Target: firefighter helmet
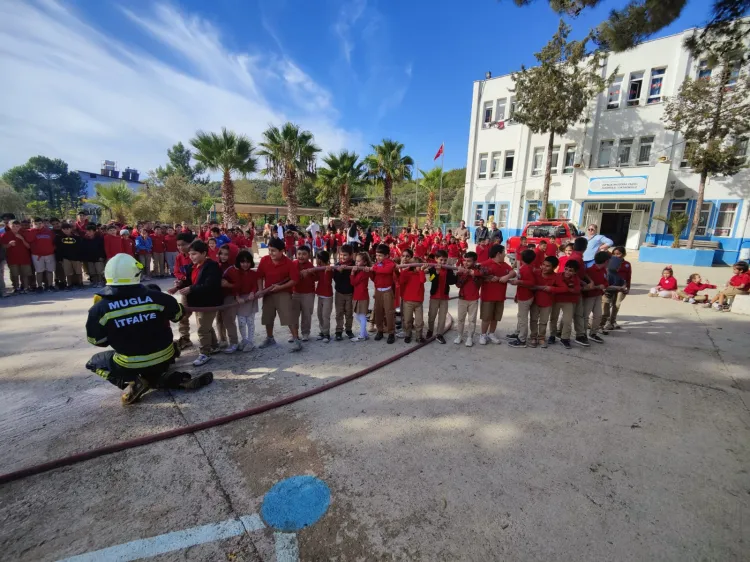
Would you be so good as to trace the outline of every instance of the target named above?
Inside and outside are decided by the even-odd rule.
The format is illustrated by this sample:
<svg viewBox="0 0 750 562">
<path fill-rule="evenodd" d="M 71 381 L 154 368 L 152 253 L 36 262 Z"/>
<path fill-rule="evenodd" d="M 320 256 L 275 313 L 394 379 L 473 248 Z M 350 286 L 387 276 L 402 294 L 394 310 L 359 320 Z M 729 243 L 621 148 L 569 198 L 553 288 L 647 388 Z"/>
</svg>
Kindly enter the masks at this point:
<svg viewBox="0 0 750 562">
<path fill-rule="evenodd" d="M 113 286 L 133 285 L 140 284 L 143 265 L 133 257 L 125 253 L 119 253 L 107 262 L 105 269 L 105 276 L 107 284 Z"/>
</svg>

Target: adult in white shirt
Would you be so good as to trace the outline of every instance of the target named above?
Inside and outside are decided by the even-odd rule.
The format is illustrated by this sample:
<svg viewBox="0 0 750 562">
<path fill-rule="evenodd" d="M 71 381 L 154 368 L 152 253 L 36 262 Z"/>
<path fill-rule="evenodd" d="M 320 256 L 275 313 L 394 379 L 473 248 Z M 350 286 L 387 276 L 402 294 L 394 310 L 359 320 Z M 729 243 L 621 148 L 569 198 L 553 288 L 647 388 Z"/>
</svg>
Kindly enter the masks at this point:
<svg viewBox="0 0 750 562">
<path fill-rule="evenodd" d="M 284 228 L 283 223 L 280 219 L 277 223 L 276 232 L 277 230 L 277 237 L 282 240 L 284 240 Z"/>
<path fill-rule="evenodd" d="M 311 223 L 306 229 L 306 231 L 311 233 L 315 238 L 320 230 L 320 226 L 316 223 L 314 219 L 313 219 Z"/>
</svg>

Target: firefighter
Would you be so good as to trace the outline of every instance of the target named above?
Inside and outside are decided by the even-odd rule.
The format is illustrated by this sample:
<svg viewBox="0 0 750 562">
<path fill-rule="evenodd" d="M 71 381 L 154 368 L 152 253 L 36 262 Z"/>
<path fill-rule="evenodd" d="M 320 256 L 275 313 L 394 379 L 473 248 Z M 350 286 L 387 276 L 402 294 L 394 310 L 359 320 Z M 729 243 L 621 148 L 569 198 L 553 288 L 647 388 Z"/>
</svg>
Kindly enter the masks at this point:
<svg viewBox="0 0 750 562">
<path fill-rule="evenodd" d="M 90 308 L 86 328 L 88 342 L 99 347 L 112 346 L 113 350 L 97 353 L 87 362 L 87 368 L 125 391 L 122 395 L 122 402 L 127 405 L 135 403 L 151 388 L 183 389 L 196 389 L 211 383 L 214 375 L 208 372 L 192 378 L 189 373 L 168 371 L 179 354 L 173 343 L 172 332 L 169 322 L 178 322 L 184 313 L 183 307 L 172 297 L 151 286 L 145 286 L 140 283 L 143 265 L 130 255 L 121 252 L 108 261 L 105 268 L 106 287 L 95 296 L 95 304 Z"/>
</svg>

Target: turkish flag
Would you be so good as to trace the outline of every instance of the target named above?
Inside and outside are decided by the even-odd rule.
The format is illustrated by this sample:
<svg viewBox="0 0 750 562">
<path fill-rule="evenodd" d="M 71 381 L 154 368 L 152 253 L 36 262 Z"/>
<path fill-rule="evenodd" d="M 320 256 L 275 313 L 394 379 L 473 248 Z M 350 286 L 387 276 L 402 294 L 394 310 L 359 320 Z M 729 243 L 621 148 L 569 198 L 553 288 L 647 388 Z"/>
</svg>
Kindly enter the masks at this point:
<svg viewBox="0 0 750 562">
<path fill-rule="evenodd" d="M 442 143 L 434 158 L 434 160 L 436 160 L 443 155 L 444 151 L 444 146 Z"/>
<path fill-rule="evenodd" d="M 498 129 L 504 129 L 505 125 L 504 121 L 498 121 L 497 126 Z"/>
</svg>

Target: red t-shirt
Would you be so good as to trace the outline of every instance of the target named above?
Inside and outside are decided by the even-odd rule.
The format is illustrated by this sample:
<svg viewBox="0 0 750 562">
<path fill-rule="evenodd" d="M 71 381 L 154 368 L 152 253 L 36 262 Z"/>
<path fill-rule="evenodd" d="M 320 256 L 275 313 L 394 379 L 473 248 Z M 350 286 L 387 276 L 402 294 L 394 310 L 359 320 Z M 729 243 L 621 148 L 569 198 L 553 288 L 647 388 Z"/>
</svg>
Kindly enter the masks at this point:
<svg viewBox="0 0 750 562">
<path fill-rule="evenodd" d="M 673 291 L 677 289 L 677 280 L 674 276 L 667 278 L 661 277 L 659 281 L 658 286 L 667 291 Z"/>
<path fill-rule="evenodd" d="M 219 249 L 218 247 L 214 247 L 214 248 L 209 247 L 207 253 L 207 257 L 212 260 L 218 263 L 218 253 Z"/>
<path fill-rule="evenodd" d="M 177 235 L 170 235 L 168 234 L 164 236 L 165 250 L 167 252 L 178 252 L 176 241 L 177 242 Z"/>
<path fill-rule="evenodd" d="M 586 269 L 586 274 L 595 285 L 601 285 L 608 286 L 607 273 L 606 267 L 600 267 L 596 264 Z M 603 294 L 603 290 L 597 288 L 582 292 L 585 299 L 601 295 Z M 675 281 L 675 289 L 676 287 L 676 279 Z"/>
<path fill-rule="evenodd" d="M 536 247 L 534 250 L 536 256 L 533 265 L 535 268 L 539 268 L 543 262 L 546 256 L 546 251 L 542 251 L 540 247 Z"/>
<path fill-rule="evenodd" d="M 684 288 L 684 293 L 694 296 L 699 292 L 706 289 L 713 289 L 717 288 L 715 285 L 691 282 Z"/>
<path fill-rule="evenodd" d="M 559 262 L 558 266 L 557 271 L 560 272 L 564 271 L 566 262 L 569 260 L 569 256 L 565 255 L 564 255 L 559 258 Z"/>
<path fill-rule="evenodd" d="M 362 271 L 358 271 L 351 274 L 350 279 L 353 289 L 353 301 L 365 301 L 369 300 L 369 291 L 368 289 L 370 274 Z"/>
<path fill-rule="evenodd" d="M 449 270 L 441 268 L 437 273 L 438 277 L 438 286 L 435 294 L 431 294 L 430 297 L 431 300 L 449 300 L 449 296 L 446 291 L 447 271 Z"/>
<path fill-rule="evenodd" d="M 31 252 L 16 235 L 10 228 L 7 228 L 4 234 L 0 238 L 0 243 L 7 246 L 11 241 L 15 241 L 15 245 L 6 247 L 6 258 L 8 265 L 31 265 Z M 24 240 L 23 236 L 19 231 L 19 235 Z"/>
<path fill-rule="evenodd" d="M 55 236 L 51 229 L 44 227 L 39 229 L 31 229 L 28 233 L 26 239 L 31 246 L 31 254 L 35 256 L 44 256 L 53 255 L 55 250 L 54 240 Z"/>
<path fill-rule="evenodd" d="M 583 258 L 583 254 L 580 252 L 573 251 L 570 255 L 566 261 L 575 261 L 579 263 L 579 268 L 577 274 L 580 280 L 584 279 L 586 275 L 586 268 L 584 264 Z"/>
<path fill-rule="evenodd" d="M 481 297 L 482 301 L 487 302 L 504 301 L 506 297 L 507 283 L 491 282 L 488 280 L 484 280 L 481 289 Z M 512 268 L 505 262 L 498 263 L 491 259 L 481 263 L 484 273 L 490 276 L 503 277 L 512 271 Z"/>
<path fill-rule="evenodd" d="M 187 253 L 186 254 L 178 253 L 175 259 L 175 272 L 174 272 L 176 279 L 181 280 L 186 280 L 186 267 L 192 263 Z"/>
<path fill-rule="evenodd" d="M 743 273 L 741 274 L 732 276 L 729 281 L 729 285 L 735 287 L 743 291 L 747 291 L 750 290 L 750 273 Z"/>
<path fill-rule="evenodd" d="M 104 242 L 105 254 L 107 261 L 119 253 L 123 252 L 123 244 L 120 237 L 116 235 L 112 235 L 106 234 L 104 237 Z"/>
<path fill-rule="evenodd" d="M 274 284 L 281 283 L 288 280 L 299 281 L 299 269 L 292 260 L 287 257 L 282 255 L 278 262 L 274 262 L 269 254 L 261 258 L 257 271 L 258 277 L 265 280 L 265 288 Z M 293 292 L 291 287 L 284 290 L 284 292 Z"/>
<path fill-rule="evenodd" d="M 315 291 L 316 295 L 324 297 L 333 297 L 333 271 L 323 271 L 317 273 L 318 280 Z"/>
<path fill-rule="evenodd" d="M 222 277 L 234 286 L 232 288 L 222 287 L 222 291 L 225 296 L 235 296 L 239 294 L 238 289 L 239 274 L 237 268 L 234 266 L 229 264 L 229 262 L 219 264 L 222 271 Z"/>
<path fill-rule="evenodd" d="M 414 249 L 414 253 L 415 257 L 422 258 L 427 255 L 427 247 L 426 247 L 422 244 L 417 244 Z"/>
<path fill-rule="evenodd" d="M 387 258 L 382 261 L 373 265 L 373 271 L 371 274 L 376 289 L 383 288 L 389 288 L 393 286 L 393 273 L 395 269 L 395 263 Z"/>
<path fill-rule="evenodd" d="M 165 237 L 161 235 L 151 235 L 152 243 L 152 253 L 163 253 L 166 251 L 165 242 Z"/>
<path fill-rule="evenodd" d="M 451 258 L 456 258 L 460 257 L 461 253 L 460 249 L 458 245 L 459 244 L 449 244 L 447 250 L 448 248 L 448 257 Z"/>
<path fill-rule="evenodd" d="M 479 299 L 479 289 L 480 285 L 477 284 L 475 275 L 465 274 L 460 274 L 458 277 L 461 284 L 459 291 L 459 298 L 468 301 L 475 301 Z M 476 265 L 471 270 L 478 275 L 482 273 Z"/>
<path fill-rule="evenodd" d="M 196 285 L 200 271 L 205 263 L 205 260 L 204 263 L 200 265 L 193 264 L 193 267 L 191 273 L 191 281 L 192 285 Z"/>
<path fill-rule="evenodd" d="M 238 285 L 236 288 L 236 294 L 241 295 L 245 295 L 257 292 L 257 284 L 258 276 L 257 272 L 252 269 L 244 270 L 241 268 L 235 269 L 237 273 Z"/>
<path fill-rule="evenodd" d="M 420 269 L 418 270 L 410 269 L 401 269 L 399 277 L 399 282 L 401 289 L 401 296 L 404 301 L 417 302 L 421 303 L 424 299 L 424 285 L 426 281 L 425 272 Z"/>
<path fill-rule="evenodd" d="M 581 294 L 581 283 L 580 278 L 576 275 L 569 278 L 565 277 L 564 272 L 557 273 L 557 286 L 561 288 L 567 288 L 566 292 L 555 293 L 555 301 L 559 303 L 576 303 L 579 301 Z"/>
<path fill-rule="evenodd" d="M 121 246 L 121 253 L 126 253 L 134 257 L 135 257 L 135 243 L 133 238 L 125 236 L 120 236 Z"/>
<path fill-rule="evenodd" d="M 489 253 L 491 246 L 481 244 L 476 246 L 477 259 L 477 263 L 481 264 L 489 259 Z"/>
<path fill-rule="evenodd" d="M 545 276 L 540 272 L 535 272 L 535 282 L 537 286 L 550 286 L 550 292 L 539 290 L 535 291 L 534 298 L 535 305 L 541 308 L 551 307 L 555 302 L 555 294 L 560 293 L 567 292 L 567 286 L 561 286 L 559 283 L 559 279 L 557 274 L 553 273 L 549 276 Z"/>
<path fill-rule="evenodd" d="M 518 276 L 518 280 L 526 286 L 521 285 L 517 286 L 517 301 L 527 301 L 534 298 L 534 293 L 529 287 L 537 285 L 533 265 L 524 264 L 519 269 Z"/>
<path fill-rule="evenodd" d="M 303 263 L 298 260 L 294 260 L 294 265 L 297 269 L 299 273 L 299 280 L 293 289 L 293 293 L 307 294 L 315 292 L 315 285 L 317 278 L 317 272 L 313 272 L 303 276 L 302 271 L 313 268 L 314 266 L 312 262 L 308 261 Z"/>
</svg>

